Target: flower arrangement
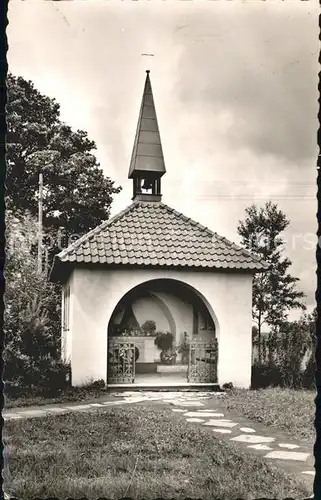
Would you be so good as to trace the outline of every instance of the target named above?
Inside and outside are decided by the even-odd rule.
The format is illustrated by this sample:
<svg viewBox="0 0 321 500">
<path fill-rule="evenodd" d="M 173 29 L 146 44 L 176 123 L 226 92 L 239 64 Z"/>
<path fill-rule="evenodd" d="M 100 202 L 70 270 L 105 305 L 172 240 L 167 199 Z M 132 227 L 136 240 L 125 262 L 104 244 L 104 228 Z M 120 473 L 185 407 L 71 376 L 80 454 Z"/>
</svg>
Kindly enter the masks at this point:
<svg viewBox="0 0 321 500">
<path fill-rule="evenodd" d="M 134 337 L 142 335 L 140 330 L 129 327 L 125 329 L 120 333 L 120 336 L 129 337 Z"/>
<path fill-rule="evenodd" d="M 185 331 L 182 335 L 182 338 L 180 344 L 178 348 L 178 352 L 182 354 L 181 358 L 182 364 L 187 364 L 188 362 L 189 350 L 189 346 L 188 337 L 186 332 Z"/>
<path fill-rule="evenodd" d="M 168 350 L 165 350 L 161 352 L 160 357 L 162 363 L 165 364 L 175 364 L 177 355 L 176 350 L 172 349 Z"/>
<path fill-rule="evenodd" d="M 125 329 L 120 327 L 120 325 L 113 325 L 111 328 L 111 336 L 122 337 L 135 337 L 150 336 L 152 337 L 156 335 L 156 325 L 155 321 L 151 320 L 146 320 L 141 327 L 137 328 L 130 326 L 126 327 Z"/>
<path fill-rule="evenodd" d="M 152 336 L 156 335 L 156 325 L 155 321 L 151 320 L 146 320 L 141 327 L 141 329 L 144 335 L 148 336 Z"/>
<path fill-rule="evenodd" d="M 173 347 L 174 335 L 170 332 L 165 332 L 157 331 L 154 343 L 161 351 L 160 356 L 161 362 L 165 364 L 173 364 L 176 362 L 176 358 L 177 354 L 175 349 Z"/>
<path fill-rule="evenodd" d="M 169 350 L 173 347 L 173 343 L 174 337 L 172 333 L 168 332 L 157 331 L 155 339 L 154 342 L 157 347 L 163 351 L 168 350 Z"/>
</svg>

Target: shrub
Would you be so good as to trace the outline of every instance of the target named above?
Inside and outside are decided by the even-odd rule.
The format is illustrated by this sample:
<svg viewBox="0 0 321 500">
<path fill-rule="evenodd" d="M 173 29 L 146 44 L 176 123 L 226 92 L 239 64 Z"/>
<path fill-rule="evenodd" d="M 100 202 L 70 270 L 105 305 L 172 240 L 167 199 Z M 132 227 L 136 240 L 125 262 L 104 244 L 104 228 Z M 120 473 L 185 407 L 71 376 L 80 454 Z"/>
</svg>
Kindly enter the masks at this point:
<svg viewBox="0 0 321 500">
<path fill-rule="evenodd" d="M 23 393 L 33 390 L 41 390 L 56 391 L 60 387 L 65 387 L 68 367 L 60 361 L 60 292 L 59 287 L 47 281 L 46 272 L 40 273 L 37 268 L 37 259 L 34 254 L 32 244 L 36 241 L 38 228 L 36 220 L 27 213 L 23 215 L 13 215 L 10 211 L 6 213 L 6 235 L 7 243 L 5 308 L 4 319 L 5 347 L 3 356 L 5 363 L 3 378 L 6 382 L 6 390 L 17 395 L 19 391 Z"/>
<path fill-rule="evenodd" d="M 269 333 L 266 337 L 261 339 L 261 360 L 255 359 L 252 369 L 252 388 L 261 388 L 272 386 L 287 387 L 297 389 L 304 387 L 309 389 L 315 388 L 315 359 L 316 337 L 315 333 L 316 327 L 316 309 L 310 315 L 304 314 L 299 321 L 289 322 L 284 323 L 281 330 Z M 258 347 L 257 342 L 254 338 L 254 347 Z M 307 357 L 309 361 L 305 364 Z"/>
<path fill-rule="evenodd" d="M 233 383 L 231 382 L 227 382 L 229 383 L 224 383 L 222 387 L 225 390 L 231 390 L 231 392 L 234 388 Z"/>
<path fill-rule="evenodd" d="M 104 389 L 106 385 L 104 380 L 102 379 L 98 379 L 100 380 L 95 380 L 91 383 L 85 386 L 83 386 L 83 388 L 88 389 L 98 389 L 96 390 Z"/>
<path fill-rule="evenodd" d="M 283 386 L 282 375 L 280 369 L 276 366 L 271 365 L 267 363 L 263 364 L 255 363 L 252 367 L 251 388 L 254 389 L 265 388 L 270 387 Z"/>
<path fill-rule="evenodd" d="M 24 368 L 29 371 L 27 375 L 17 374 L 13 379 L 4 381 L 4 391 L 7 396 L 14 398 L 31 395 L 55 396 L 56 395 L 70 387 L 70 381 L 69 377 L 70 366 L 58 360 L 43 359 L 35 363 L 34 361 L 29 359 L 25 361 Z"/>
<path fill-rule="evenodd" d="M 18 393 L 20 388 L 42 393 L 43 392 L 54 394 L 58 391 L 66 388 L 68 384 L 69 365 L 64 363 L 59 359 L 52 343 L 51 334 L 48 315 L 45 308 L 40 300 L 36 297 L 31 297 L 30 301 L 21 312 L 19 322 L 14 335 L 8 334 L 4 358 L 5 362 L 4 379 L 9 382 L 8 388 L 12 393 Z"/>
</svg>

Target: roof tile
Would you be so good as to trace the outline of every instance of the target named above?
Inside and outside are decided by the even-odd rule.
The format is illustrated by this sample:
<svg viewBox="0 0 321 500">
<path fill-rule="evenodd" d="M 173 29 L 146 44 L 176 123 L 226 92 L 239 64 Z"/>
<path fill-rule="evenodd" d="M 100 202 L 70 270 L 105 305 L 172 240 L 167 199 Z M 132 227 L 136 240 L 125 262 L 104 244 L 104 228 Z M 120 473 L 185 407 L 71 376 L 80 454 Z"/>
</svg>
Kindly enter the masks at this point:
<svg viewBox="0 0 321 500">
<path fill-rule="evenodd" d="M 254 255 L 215 233 L 163 203 L 136 202 L 111 219 L 105 222 L 58 254 L 55 260 L 55 265 L 67 262 L 95 263 L 165 266 L 199 267 L 206 268 L 263 271 L 267 269 L 267 264 Z"/>
</svg>

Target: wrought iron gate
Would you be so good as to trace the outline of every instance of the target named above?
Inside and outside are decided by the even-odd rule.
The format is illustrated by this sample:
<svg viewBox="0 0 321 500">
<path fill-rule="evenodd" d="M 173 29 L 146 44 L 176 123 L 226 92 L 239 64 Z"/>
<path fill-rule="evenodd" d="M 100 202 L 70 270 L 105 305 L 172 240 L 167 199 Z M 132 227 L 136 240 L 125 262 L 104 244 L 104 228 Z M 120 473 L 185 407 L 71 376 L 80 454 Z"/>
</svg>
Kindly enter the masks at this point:
<svg viewBox="0 0 321 500">
<path fill-rule="evenodd" d="M 128 337 L 113 337 L 109 339 L 108 346 L 108 383 L 134 383 L 135 379 L 135 344 L 132 338 Z"/>
<path fill-rule="evenodd" d="M 187 381 L 190 383 L 217 383 L 217 371 L 218 349 L 217 339 L 214 339 L 211 343 L 201 342 L 194 339 L 189 344 L 189 357 Z"/>
</svg>

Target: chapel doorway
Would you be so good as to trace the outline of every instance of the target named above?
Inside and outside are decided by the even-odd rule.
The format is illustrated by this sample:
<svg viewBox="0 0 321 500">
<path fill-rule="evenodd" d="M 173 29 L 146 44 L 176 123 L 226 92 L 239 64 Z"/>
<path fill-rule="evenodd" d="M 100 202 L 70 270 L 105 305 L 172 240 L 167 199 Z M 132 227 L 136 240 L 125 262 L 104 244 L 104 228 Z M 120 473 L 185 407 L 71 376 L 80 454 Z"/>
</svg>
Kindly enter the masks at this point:
<svg viewBox="0 0 321 500">
<path fill-rule="evenodd" d="M 218 346 L 215 331 L 215 323 L 203 299 L 190 287 L 176 280 L 166 279 L 147 281 L 129 291 L 118 303 L 110 319 L 108 327 L 108 369 L 107 378 L 109 386 L 121 385 L 144 386 L 162 386 L 166 387 L 217 383 Z"/>
</svg>

